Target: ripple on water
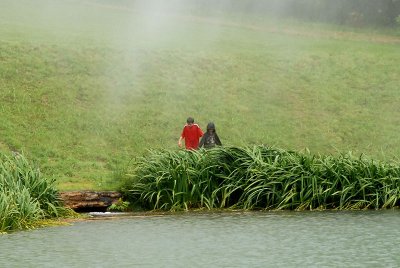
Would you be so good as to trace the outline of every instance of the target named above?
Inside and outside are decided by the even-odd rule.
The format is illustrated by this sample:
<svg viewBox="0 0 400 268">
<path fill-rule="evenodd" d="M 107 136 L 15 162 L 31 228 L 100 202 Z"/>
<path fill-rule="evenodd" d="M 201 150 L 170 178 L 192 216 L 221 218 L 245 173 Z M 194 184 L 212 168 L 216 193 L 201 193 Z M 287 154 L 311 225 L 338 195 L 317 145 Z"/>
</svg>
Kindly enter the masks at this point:
<svg viewBox="0 0 400 268">
<path fill-rule="evenodd" d="M 148 216 L 126 216 L 111 220 L 102 220 L 77 222 L 70 226 L 52 227 L 30 231 L 26 231 L 0 236 L 0 263 L 5 267 L 132 267 L 294 267 L 327 266 L 356 267 L 397 266 L 400 262 L 400 257 L 395 246 L 400 244 L 400 212 L 395 210 L 387 211 L 325 212 L 247 212 L 225 213 L 183 213 Z"/>
</svg>

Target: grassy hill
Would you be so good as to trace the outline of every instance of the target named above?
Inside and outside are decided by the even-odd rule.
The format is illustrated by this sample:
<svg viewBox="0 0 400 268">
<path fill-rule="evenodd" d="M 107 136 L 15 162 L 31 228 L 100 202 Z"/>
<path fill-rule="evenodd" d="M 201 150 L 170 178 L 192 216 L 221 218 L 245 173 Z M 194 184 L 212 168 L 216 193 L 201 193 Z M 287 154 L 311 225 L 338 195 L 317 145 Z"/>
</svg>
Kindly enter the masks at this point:
<svg viewBox="0 0 400 268">
<path fill-rule="evenodd" d="M 60 189 L 110 189 L 116 187 L 114 172 L 135 156 L 143 154 L 148 148 L 176 148 L 181 129 L 190 114 L 204 128 L 208 121 L 214 121 L 223 143 L 229 145 L 271 144 L 289 149 L 300 150 L 306 147 L 316 153 L 332 153 L 351 150 L 357 154 L 364 153 L 377 158 L 394 159 L 400 154 L 400 105 L 400 37 L 390 31 L 355 30 L 323 25 L 308 24 L 257 17 L 250 14 L 219 13 L 182 6 L 178 0 L 171 5 L 146 1 L 104 1 L 51 0 L 26 1 L 0 0 L 0 151 L 24 151 L 28 157 L 38 162 L 46 176 L 56 176 Z"/>
</svg>

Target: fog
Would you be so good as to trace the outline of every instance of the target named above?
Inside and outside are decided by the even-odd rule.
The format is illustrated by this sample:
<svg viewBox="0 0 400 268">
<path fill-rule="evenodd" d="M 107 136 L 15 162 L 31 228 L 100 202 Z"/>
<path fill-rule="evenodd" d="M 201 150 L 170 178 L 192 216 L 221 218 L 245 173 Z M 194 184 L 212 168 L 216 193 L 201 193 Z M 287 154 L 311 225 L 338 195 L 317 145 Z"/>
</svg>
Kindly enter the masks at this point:
<svg viewBox="0 0 400 268">
<path fill-rule="evenodd" d="M 396 17 L 400 15 L 400 1 L 396 0 L 247 0 L 138 0 L 130 1 L 88 0 L 84 1 L 72 0 L 54 0 L 22 1 L 2 0 L 0 8 L 8 10 L 3 18 L 6 23 L 4 30 L 14 21 L 15 36 L 25 35 L 30 42 L 43 42 L 75 46 L 86 48 L 103 48 L 113 50 L 103 67 L 105 73 L 110 73 L 120 65 L 121 71 L 132 72 L 132 77 L 138 79 L 145 74 L 143 68 L 154 63 L 155 54 L 147 54 L 152 48 L 161 53 L 189 53 L 193 51 L 205 54 L 212 53 L 216 49 L 223 49 L 224 42 L 236 42 L 230 47 L 240 46 L 235 39 L 230 37 L 231 31 L 229 27 L 241 28 L 243 32 L 258 30 L 260 35 L 278 30 L 284 23 L 281 19 L 331 23 L 355 27 L 374 26 L 393 26 L 396 22 Z M 114 94 L 119 88 L 110 84 L 110 98 L 119 94 Z"/>
<path fill-rule="evenodd" d="M 254 105 L 241 103 L 245 93 L 261 107 L 263 100 L 281 96 L 280 86 L 291 81 L 285 75 L 287 68 L 297 64 L 295 57 L 304 49 L 308 51 L 313 44 L 311 40 L 317 40 L 318 34 L 313 31 L 312 23 L 325 24 L 329 27 L 351 27 L 355 29 L 371 27 L 396 27 L 396 19 L 400 12 L 400 1 L 396 0 L 199 0 L 85 0 L 53 0 L 21 1 L 0 0 L 0 8 L 4 10 L 0 19 L 1 32 L 8 32 L 7 42 L 24 40 L 33 46 L 37 44 L 49 48 L 56 47 L 65 51 L 65 60 L 69 62 L 71 54 L 82 56 L 81 76 L 90 81 L 79 90 L 86 91 L 97 86 L 97 110 L 107 110 L 103 115 L 115 121 L 127 114 L 137 114 L 137 119 L 132 119 L 131 123 L 140 122 L 142 115 L 146 114 L 155 121 L 162 116 L 166 123 L 172 118 L 183 122 L 187 115 L 199 116 L 203 123 L 224 113 L 230 117 L 221 119 L 223 126 L 236 123 L 236 115 L 244 111 L 253 116 L 253 121 L 244 119 L 239 122 L 250 128 L 262 117 Z M 269 62 L 255 64 L 258 49 L 262 49 L 264 53 L 275 61 L 276 76 L 266 79 L 260 69 Z M 309 43 L 298 37 L 296 45 L 286 41 L 285 35 L 310 36 Z M 318 56 L 308 54 L 305 60 L 310 62 L 304 69 L 308 68 L 318 61 Z M 281 106 L 294 110 L 291 99 L 284 99 Z M 201 116 L 204 103 L 214 108 Z M 223 100 L 229 98 L 233 104 L 229 107 L 223 106 Z M 322 83 L 311 75 L 310 83 Z M 178 133 L 180 125 L 168 131 Z M 75 68 L 79 62 L 75 62 L 70 68 Z M 294 29 L 285 29 L 287 24 Z M 251 82 L 254 88 L 247 87 Z M 235 135 L 241 137 L 238 130 Z"/>
</svg>

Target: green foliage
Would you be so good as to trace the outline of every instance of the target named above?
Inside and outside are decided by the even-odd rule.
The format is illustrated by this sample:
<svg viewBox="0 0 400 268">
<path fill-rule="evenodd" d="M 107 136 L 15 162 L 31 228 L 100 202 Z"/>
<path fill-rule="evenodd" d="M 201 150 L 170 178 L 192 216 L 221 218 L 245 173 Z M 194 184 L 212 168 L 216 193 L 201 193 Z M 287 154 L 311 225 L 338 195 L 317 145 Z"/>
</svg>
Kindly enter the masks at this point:
<svg viewBox="0 0 400 268">
<path fill-rule="evenodd" d="M 163 16 L 146 9 L 157 5 L 136 5 L 137 1 L 114 1 L 104 0 L 80 1 L 16 0 L 2 0 L 0 11 L 0 123 L 1 127 L 0 152 L 23 151 L 38 164 L 46 177 L 55 176 L 59 189 L 114 189 L 119 183 L 117 169 L 123 171 L 123 165 L 133 156 L 140 156 L 149 148 L 176 148 L 179 135 L 187 116 L 192 115 L 203 129 L 208 121 L 214 121 L 223 143 L 238 146 L 258 144 L 273 144 L 280 147 L 300 150 L 306 146 L 313 152 L 327 153 L 351 150 L 358 153 L 364 152 L 376 158 L 383 158 L 381 151 L 389 158 L 400 155 L 400 112 L 399 107 L 400 39 L 387 29 L 371 30 L 350 29 L 331 25 L 320 25 L 273 19 L 263 13 L 255 15 L 251 10 L 266 12 L 266 8 L 254 8 L 256 2 L 262 6 L 269 1 L 182 1 L 195 7 L 174 11 L 175 4 L 167 7 Z M 290 11 L 281 0 L 275 0 L 275 10 Z M 306 12 L 305 8 L 299 6 L 303 1 L 297 1 L 298 13 Z M 349 14 L 329 7 L 332 14 Z M 166 6 L 165 1 L 161 1 L 160 10 Z M 328 4 L 344 2 L 331 0 Z"/>
<path fill-rule="evenodd" d="M 109 211 L 127 211 L 129 207 L 130 203 L 131 202 L 125 201 L 124 202 L 121 198 L 115 203 L 114 203 L 110 206 L 108 208 Z"/>
<path fill-rule="evenodd" d="M 363 156 L 356 158 L 350 153 L 333 156 L 312 155 L 308 152 L 302 153 L 264 146 L 242 148 L 238 147 L 217 148 L 207 151 L 151 151 L 147 156 L 137 159 L 123 189 L 125 197 L 147 209 L 176 210 L 195 208 L 285 209 L 299 210 L 312 209 L 341 209 L 392 208 L 400 205 L 400 166 L 371 160 Z"/>
<path fill-rule="evenodd" d="M 57 217 L 69 212 L 62 205 L 58 192 L 54 185 L 55 181 L 46 179 L 43 177 L 38 168 L 29 163 L 23 155 L 17 154 L 10 156 L 4 154 L 0 154 L 0 232 L 21 229 L 29 228 L 35 225 L 38 221 L 46 218 Z"/>
</svg>

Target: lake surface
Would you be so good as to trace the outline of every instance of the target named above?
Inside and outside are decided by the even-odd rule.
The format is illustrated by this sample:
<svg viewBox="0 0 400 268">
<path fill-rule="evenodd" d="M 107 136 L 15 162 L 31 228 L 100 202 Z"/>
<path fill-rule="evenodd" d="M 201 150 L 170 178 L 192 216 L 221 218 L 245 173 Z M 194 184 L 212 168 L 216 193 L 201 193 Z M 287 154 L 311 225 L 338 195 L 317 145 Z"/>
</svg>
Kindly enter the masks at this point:
<svg viewBox="0 0 400 268">
<path fill-rule="evenodd" d="M 247 212 L 215 213 L 184 213 L 153 216 L 132 216 L 109 220 L 105 219 L 77 222 L 69 226 L 53 227 L 14 233 L 0 236 L 0 267 L 7 267 L 396 267 L 400 266 L 400 210 L 384 211 L 328 212 Z"/>
</svg>

